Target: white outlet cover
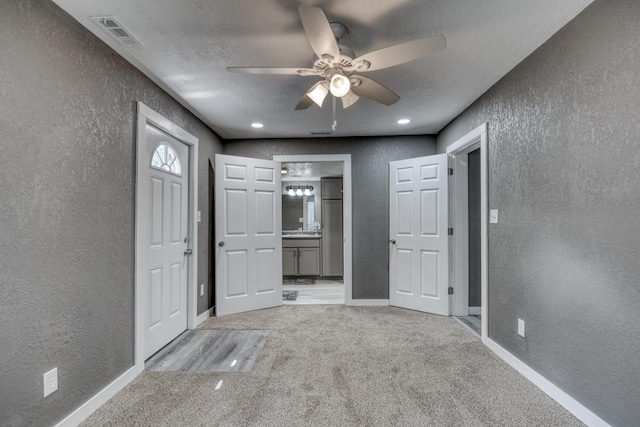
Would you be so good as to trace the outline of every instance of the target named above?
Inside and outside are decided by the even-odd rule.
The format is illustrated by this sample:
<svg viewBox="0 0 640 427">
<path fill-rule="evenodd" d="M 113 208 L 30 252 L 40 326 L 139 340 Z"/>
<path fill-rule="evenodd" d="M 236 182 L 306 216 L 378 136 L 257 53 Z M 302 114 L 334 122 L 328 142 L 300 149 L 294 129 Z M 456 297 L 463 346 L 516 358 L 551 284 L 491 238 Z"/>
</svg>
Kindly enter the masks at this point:
<svg viewBox="0 0 640 427">
<path fill-rule="evenodd" d="M 204 296 L 204 284 L 201 284 L 200 291 L 200 296 Z"/>
<path fill-rule="evenodd" d="M 522 336 L 520 337 L 525 337 L 525 321 L 521 319 L 518 318 L 518 335 Z"/>
<path fill-rule="evenodd" d="M 197 211 L 197 222 L 200 223 L 201 221 L 201 211 Z"/>
<path fill-rule="evenodd" d="M 58 376 L 57 367 L 48 372 L 43 375 L 44 389 L 44 397 L 45 397 L 58 390 Z"/>
<path fill-rule="evenodd" d="M 490 210 L 490 223 L 498 223 L 498 210 L 496 209 L 492 210 Z"/>
</svg>

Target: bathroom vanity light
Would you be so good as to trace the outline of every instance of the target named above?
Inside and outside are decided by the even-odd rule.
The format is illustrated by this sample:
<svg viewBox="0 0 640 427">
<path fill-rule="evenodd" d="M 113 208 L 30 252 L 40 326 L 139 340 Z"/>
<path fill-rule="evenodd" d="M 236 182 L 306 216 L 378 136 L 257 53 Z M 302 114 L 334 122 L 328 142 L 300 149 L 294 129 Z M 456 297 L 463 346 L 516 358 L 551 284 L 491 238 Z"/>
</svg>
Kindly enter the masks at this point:
<svg viewBox="0 0 640 427">
<path fill-rule="evenodd" d="M 287 193 L 291 196 L 300 196 L 304 195 L 306 196 L 310 196 L 312 191 L 313 191 L 313 186 L 287 186 L 286 189 Z"/>
</svg>

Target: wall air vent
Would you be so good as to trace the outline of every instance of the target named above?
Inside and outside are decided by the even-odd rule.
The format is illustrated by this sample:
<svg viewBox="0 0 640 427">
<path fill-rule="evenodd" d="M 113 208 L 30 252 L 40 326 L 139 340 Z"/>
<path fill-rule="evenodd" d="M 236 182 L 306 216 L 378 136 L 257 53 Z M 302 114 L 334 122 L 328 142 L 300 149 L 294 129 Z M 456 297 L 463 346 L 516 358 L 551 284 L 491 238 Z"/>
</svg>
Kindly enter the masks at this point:
<svg viewBox="0 0 640 427">
<path fill-rule="evenodd" d="M 90 19 L 96 23 L 100 27 L 121 43 L 124 45 L 129 46 L 137 45 L 141 44 L 134 36 L 125 29 L 123 27 L 113 16 L 101 16 L 97 17 L 91 17 Z"/>
</svg>

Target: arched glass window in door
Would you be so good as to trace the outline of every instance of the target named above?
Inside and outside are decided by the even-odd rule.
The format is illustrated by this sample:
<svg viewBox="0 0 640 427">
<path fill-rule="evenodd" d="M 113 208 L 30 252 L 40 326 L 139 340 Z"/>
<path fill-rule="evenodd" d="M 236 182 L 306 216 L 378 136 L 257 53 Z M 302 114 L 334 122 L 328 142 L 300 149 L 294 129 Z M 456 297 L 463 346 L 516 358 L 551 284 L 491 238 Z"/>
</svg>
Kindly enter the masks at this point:
<svg viewBox="0 0 640 427">
<path fill-rule="evenodd" d="M 169 144 L 160 144 L 156 149 L 153 154 L 151 162 L 151 167 L 172 173 L 181 176 L 181 164 L 176 152 Z"/>
</svg>

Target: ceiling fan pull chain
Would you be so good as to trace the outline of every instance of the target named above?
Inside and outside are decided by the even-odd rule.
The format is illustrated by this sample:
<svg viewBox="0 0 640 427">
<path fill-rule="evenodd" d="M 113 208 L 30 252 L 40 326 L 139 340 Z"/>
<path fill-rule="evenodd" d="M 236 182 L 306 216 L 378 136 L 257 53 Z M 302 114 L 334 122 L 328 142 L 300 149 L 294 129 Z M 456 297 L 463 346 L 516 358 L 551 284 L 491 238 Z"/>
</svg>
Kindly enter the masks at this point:
<svg viewBox="0 0 640 427">
<path fill-rule="evenodd" d="M 337 126 L 336 115 L 336 98 L 332 96 L 333 104 L 332 102 L 333 110 L 333 116 L 332 131 L 336 132 L 335 131 Z"/>
</svg>

